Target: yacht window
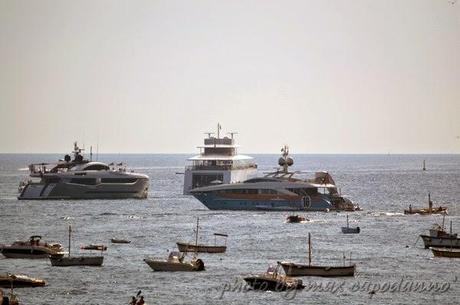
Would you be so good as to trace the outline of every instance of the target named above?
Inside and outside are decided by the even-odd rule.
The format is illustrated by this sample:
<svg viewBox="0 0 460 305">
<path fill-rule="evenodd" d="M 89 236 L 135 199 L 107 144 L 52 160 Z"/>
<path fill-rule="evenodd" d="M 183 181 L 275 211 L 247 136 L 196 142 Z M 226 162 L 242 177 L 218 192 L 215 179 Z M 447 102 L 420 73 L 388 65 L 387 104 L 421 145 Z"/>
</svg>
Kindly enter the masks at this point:
<svg viewBox="0 0 460 305">
<path fill-rule="evenodd" d="M 135 183 L 137 180 L 137 178 L 101 178 L 101 183 Z"/>
<path fill-rule="evenodd" d="M 90 165 L 84 168 L 84 170 L 109 170 L 109 167 L 105 165 L 101 164 L 94 164 Z"/>
<path fill-rule="evenodd" d="M 70 182 L 70 183 L 86 185 L 96 185 L 96 178 L 72 178 Z"/>
</svg>

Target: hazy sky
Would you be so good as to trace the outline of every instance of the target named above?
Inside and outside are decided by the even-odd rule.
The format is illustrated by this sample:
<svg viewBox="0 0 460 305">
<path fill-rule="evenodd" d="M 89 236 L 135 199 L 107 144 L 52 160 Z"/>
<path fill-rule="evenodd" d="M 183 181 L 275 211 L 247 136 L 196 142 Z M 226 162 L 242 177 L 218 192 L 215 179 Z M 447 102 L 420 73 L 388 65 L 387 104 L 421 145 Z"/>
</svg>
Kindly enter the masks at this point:
<svg viewBox="0 0 460 305">
<path fill-rule="evenodd" d="M 99 144 L 100 152 L 195 152 L 206 131 L 213 131 L 219 121 L 225 131 L 237 131 L 242 153 L 278 152 L 282 144 L 289 144 L 293 153 L 460 153 L 460 53 L 460 2 L 452 4 L 450 0 L 412 0 L 222 1 L 114 1 L 45 1 L 0 0 L 0 152 L 65 152 L 71 150 L 73 141 L 77 140 L 86 146 Z"/>
</svg>

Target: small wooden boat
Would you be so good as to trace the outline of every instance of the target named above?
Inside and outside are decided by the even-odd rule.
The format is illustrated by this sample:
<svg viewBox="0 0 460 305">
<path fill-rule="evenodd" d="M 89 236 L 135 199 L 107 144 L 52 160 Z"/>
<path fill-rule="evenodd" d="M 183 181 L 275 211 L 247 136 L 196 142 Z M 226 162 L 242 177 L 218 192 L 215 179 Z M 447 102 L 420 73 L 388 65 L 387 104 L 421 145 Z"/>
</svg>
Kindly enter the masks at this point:
<svg viewBox="0 0 460 305">
<path fill-rule="evenodd" d="M 428 195 L 428 208 L 412 208 L 412 205 L 409 205 L 409 209 L 404 210 L 404 214 L 418 214 L 422 215 L 441 214 L 447 214 L 447 207 L 443 207 L 441 206 L 437 207 L 433 207 L 433 203 L 431 200 L 430 192 Z"/>
<path fill-rule="evenodd" d="M 52 266 L 57 266 L 61 267 L 70 266 L 101 266 L 103 263 L 104 256 L 71 256 L 71 227 L 69 224 L 69 243 L 68 256 L 58 255 L 50 255 L 49 258 Z"/>
<path fill-rule="evenodd" d="M 437 257 L 459 258 L 460 258 L 460 249 L 439 248 L 435 248 L 433 247 L 429 249 L 433 250 L 432 251 L 434 256 Z"/>
<path fill-rule="evenodd" d="M 12 286 L 17 288 L 28 287 L 38 287 L 45 286 L 46 282 L 44 280 L 30 277 L 25 275 L 11 274 L 0 274 L 0 287 L 5 288 L 11 288 Z"/>
<path fill-rule="evenodd" d="M 227 246 L 227 239 L 228 235 L 220 233 L 214 233 L 214 245 L 208 245 L 198 244 L 199 219 L 197 217 L 197 222 L 195 238 L 195 243 L 177 242 L 176 243 L 180 252 L 186 252 L 217 253 L 222 253 L 226 252 Z M 217 245 L 217 237 L 224 237 L 225 241 L 225 245 Z"/>
<path fill-rule="evenodd" d="M 194 258 L 189 262 L 185 261 L 185 253 L 175 252 L 170 252 L 167 260 L 155 259 L 144 259 L 144 262 L 150 266 L 154 271 L 201 271 L 205 270 L 204 262 L 200 259 Z"/>
<path fill-rule="evenodd" d="M 80 249 L 85 250 L 92 250 L 101 251 L 105 251 L 107 250 L 107 246 L 100 244 L 90 244 L 88 245 L 84 245 L 80 247 Z"/>
<path fill-rule="evenodd" d="M 7 258 L 27 258 L 31 259 L 48 258 L 49 255 L 54 255 L 58 253 L 63 251 L 62 245 L 57 243 L 49 243 L 41 241 L 41 236 L 35 235 L 30 237 L 28 241 L 17 241 L 10 245 L 0 245 L 0 252 Z"/>
<path fill-rule="evenodd" d="M 342 233 L 347 234 L 359 234 L 360 232 L 360 227 L 350 227 L 349 224 L 349 218 L 347 214 L 347 226 L 341 228 L 342 232 Z"/>
<path fill-rule="evenodd" d="M 256 275 L 252 275 L 244 277 L 244 279 L 251 288 L 255 290 L 270 291 L 274 291 L 276 292 L 288 290 L 301 289 L 306 288 L 303 284 L 302 280 L 289 277 L 278 273 L 280 264 L 278 261 L 276 269 L 270 266 L 266 272 L 262 274 Z"/>
<path fill-rule="evenodd" d="M 298 215 L 289 215 L 288 217 L 287 215 L 286 222 L 289 223 L 299 223 L 303 221 L 309 221 L 306 218 Z"/>
<path fill-rule="evenodd" d="M 354 264 L 346 265 L 344 261 L 344 266 L 315 266 L 311 264 L 311 237 L 309 232 L 308 240 L 309 250 L 308 248 L 309 255 L 308 260 L 308 265 L 304 264 L 299 264 L 288 262 L 280 262 L 287 276 L 312 276 L 331 277 L 335 277 L 354 276 L 356 265 Z"/>
<path fill-rule="evenodd" d="M 111 241 L 111 243 L 124 244 L 128 244 L 132 242 L 130 240 L 120 239 L 112 238 Z"/>
</svg>

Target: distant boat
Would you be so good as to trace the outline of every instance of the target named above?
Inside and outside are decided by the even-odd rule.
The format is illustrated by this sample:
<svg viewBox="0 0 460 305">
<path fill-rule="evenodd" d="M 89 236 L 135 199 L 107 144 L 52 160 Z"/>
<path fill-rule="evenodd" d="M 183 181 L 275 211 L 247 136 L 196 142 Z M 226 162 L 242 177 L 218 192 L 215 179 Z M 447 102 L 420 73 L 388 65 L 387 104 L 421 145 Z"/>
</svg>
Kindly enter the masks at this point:
<svg viewBox="0 0 460 305">
<path fill-rule="evenodd" d="M 102 256 L 71 256 L 70 251 L 71 253 L 71 227 L 69 224 L 69 243 L 68 256 L 60 256 L 50 255 L 50 261 L 52 266 L 58 266 L 62 267 L 67 266 L 102 266 L 104 257 Z"/>
<path fill-rule="evenodd" d="M 208 245 L 198 244 L 199 219 L 197 219 L 196 234 L 196 239 L 194 244 L 192 243 L 178 242 L 176 243 L 180 252 L 193 252 L 216 253 L 222 253 L 226 252 L 226 250 L 227 246 L 226 246 L 228 234 L 216 233 L 214 233 L 214 245 Z M 224 237 L 225 239 L 225 244 L 223 245 L 217 245 L 217 242 L 216 237 L 220 236 L 218 237 Z"/>
<path fill-rule="evenodd" d="M 299 223 L 303 221 L 307 221 L 309 220 L 304 217 L 297 215 L 289 215 L 288 217 L 287 215 L 286 222 L 289 223 Z"/>
<path fill-rule="evenodd" d="M 308 237 L 308 251 L 309 255 L 308 260 L 308 265 L 303 264 L 299 264 L 288 262 L 281 262 L 281 266 L 282 266 L 286 274 L 290 276 L 314 276 L 329 277 L 333 277 L 354 276 L 356 265 L 354 264 L 347 265 L 341 266 L 315 266 L 311 264 L 311 236 L 309 232 Z"/>
<path fill-rule="evenodd" d="M 154 271 L 201 271 L 205 270 L 205 266 L 202 260 L 197 258 L 198 242 L 198 236 L 199 218 L 197 218 L 197 226 L 195 238 L 195 253 L 191 261 L 185 261 L 185 253 L 177 252 L 171 252 L 166 260 L 158 259 L 144 259 L 144 262 L 150 266 Z"/>
<path fill-rule="evenodd" d="M 360 232 L 360 227 L 349 227 L 349 218 L 348 213 L 346 217 L 347 219 L 347 225 L 346 227 L 342 227 L 341 229 L 344 234 L 359 234 Z"/>
<path fill-rule="evenodd" d="M 412 208 L 412 205 L 409 205 L 409 209 L 404 210 L 404 214 L 416 214 L 425 215 L 438 214 L 442 214 L 447 213 L 447 207 L 443 207 L 441 206 L 437 207 L 433 207 L 433 203 L 431 200 L 430 192 L 428 195 L 428 208 Z"/>
<path fill-rule="evenodd" d="M 80 249 L 85 250 L 91 250 L 102 251 L 106 251 L 108 247 L 102 244 L 90 244 L 88 245 L 84 245 L 80 247 Z"/>
<path fill-rule="evenodd" d="M 277 262 L 277 266 L 278 267 L 274 268 L 270 266 L 266 272 L 262 274 L 246 276 L 244 279 L 249 286 L 254 290 L 273 291 L 277 292 L 281 291 L 292 290 L 297 289 L 295 290 L 306 288 L 303 284 L 302 280 L 293 278 L 283 275 L 279 274 L 279 270 L 280 262 Z"/>
<path fill-rule="evenodd" d="M 11 286 L 16 287 L 38 287 L 45 286 L 46 284 L 45 280 L 30 277 L 25 275 L 12 274 L 6 273 L 8 274 L 0 274 L 0 287 L 5 288 L 10 288 Z"/>
<path fill-rule="evenodd" d="M 62 253 L 63 249 L 62 245 L 57 243 L 50 243 L 42 242 L 41 239 L 42 237 L 38 235 L 35 235 L 30 237 L 28 241 L 17 241 L 10 245 L 0 245 L 0 252 L 7 258 L 48 258 L 49 255 L 57 255 L 57 253 Z"/>
<path fill-rule="evenodd" d="M 458 238 L 457 234 L 452 233 L 452 221 L 450 224 L 450 233 L 447 233 L 444 228 L 444 216 L 443 221 L 442 227 L 436 224 L 430 231 L 430 235 L 420 235 L 424 243 L 425 248 L 427 249 L 431 247 L 435 247 L 442 248 L 442 247 L 449 248 L 460 248 L 460 238 Z"/>
<path fill-rule="evenodd" d="M 111 243 L 126 244 L 132 243 L 131 242 L 130 240 L 120 239 L 112 238 L 111 241 Z"/>
<path fill-rule="evenodd" d="M 433 250 L 432 251 L 434 256 L 437 257 L 460 258 L 460 249 L 456 249 L 440 248 L 435 248 L 433 247 L 429 249 Z"/>
</svg>

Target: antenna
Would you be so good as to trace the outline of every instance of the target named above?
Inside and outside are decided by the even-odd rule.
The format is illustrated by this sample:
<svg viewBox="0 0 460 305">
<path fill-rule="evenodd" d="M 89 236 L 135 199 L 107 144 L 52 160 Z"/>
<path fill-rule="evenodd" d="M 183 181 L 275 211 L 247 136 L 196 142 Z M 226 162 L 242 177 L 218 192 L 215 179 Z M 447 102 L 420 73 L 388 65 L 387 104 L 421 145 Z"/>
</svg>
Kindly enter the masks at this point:
<svg viewBox="0 0 460 305">
<path fill-rule="evenodd" d="M 226 134 L 230 134 L 232 141 L 234 139 L 234 135 L 239 133 L 237 132 L 229 132 Z"/>
<path fill-rule="evenodd" d="M 220 131 L 222 128 L 219 122 L 217 125 L 217 137 L 219 140 L 220 136 Z"/>
<path fill-rule="evenodd" d="M 90 146 L 90 161 L 92 161 L 92 154 L 93 156 L 92 150 L 92 146 Z"/>
<path fill-rule="evenodd" d="M 213 136 L 214 132 L 205 132 L 204 134 L 208 135 L 208 138 L 212 138 L 211 137 L 212 134 Z"/>
</svg>

